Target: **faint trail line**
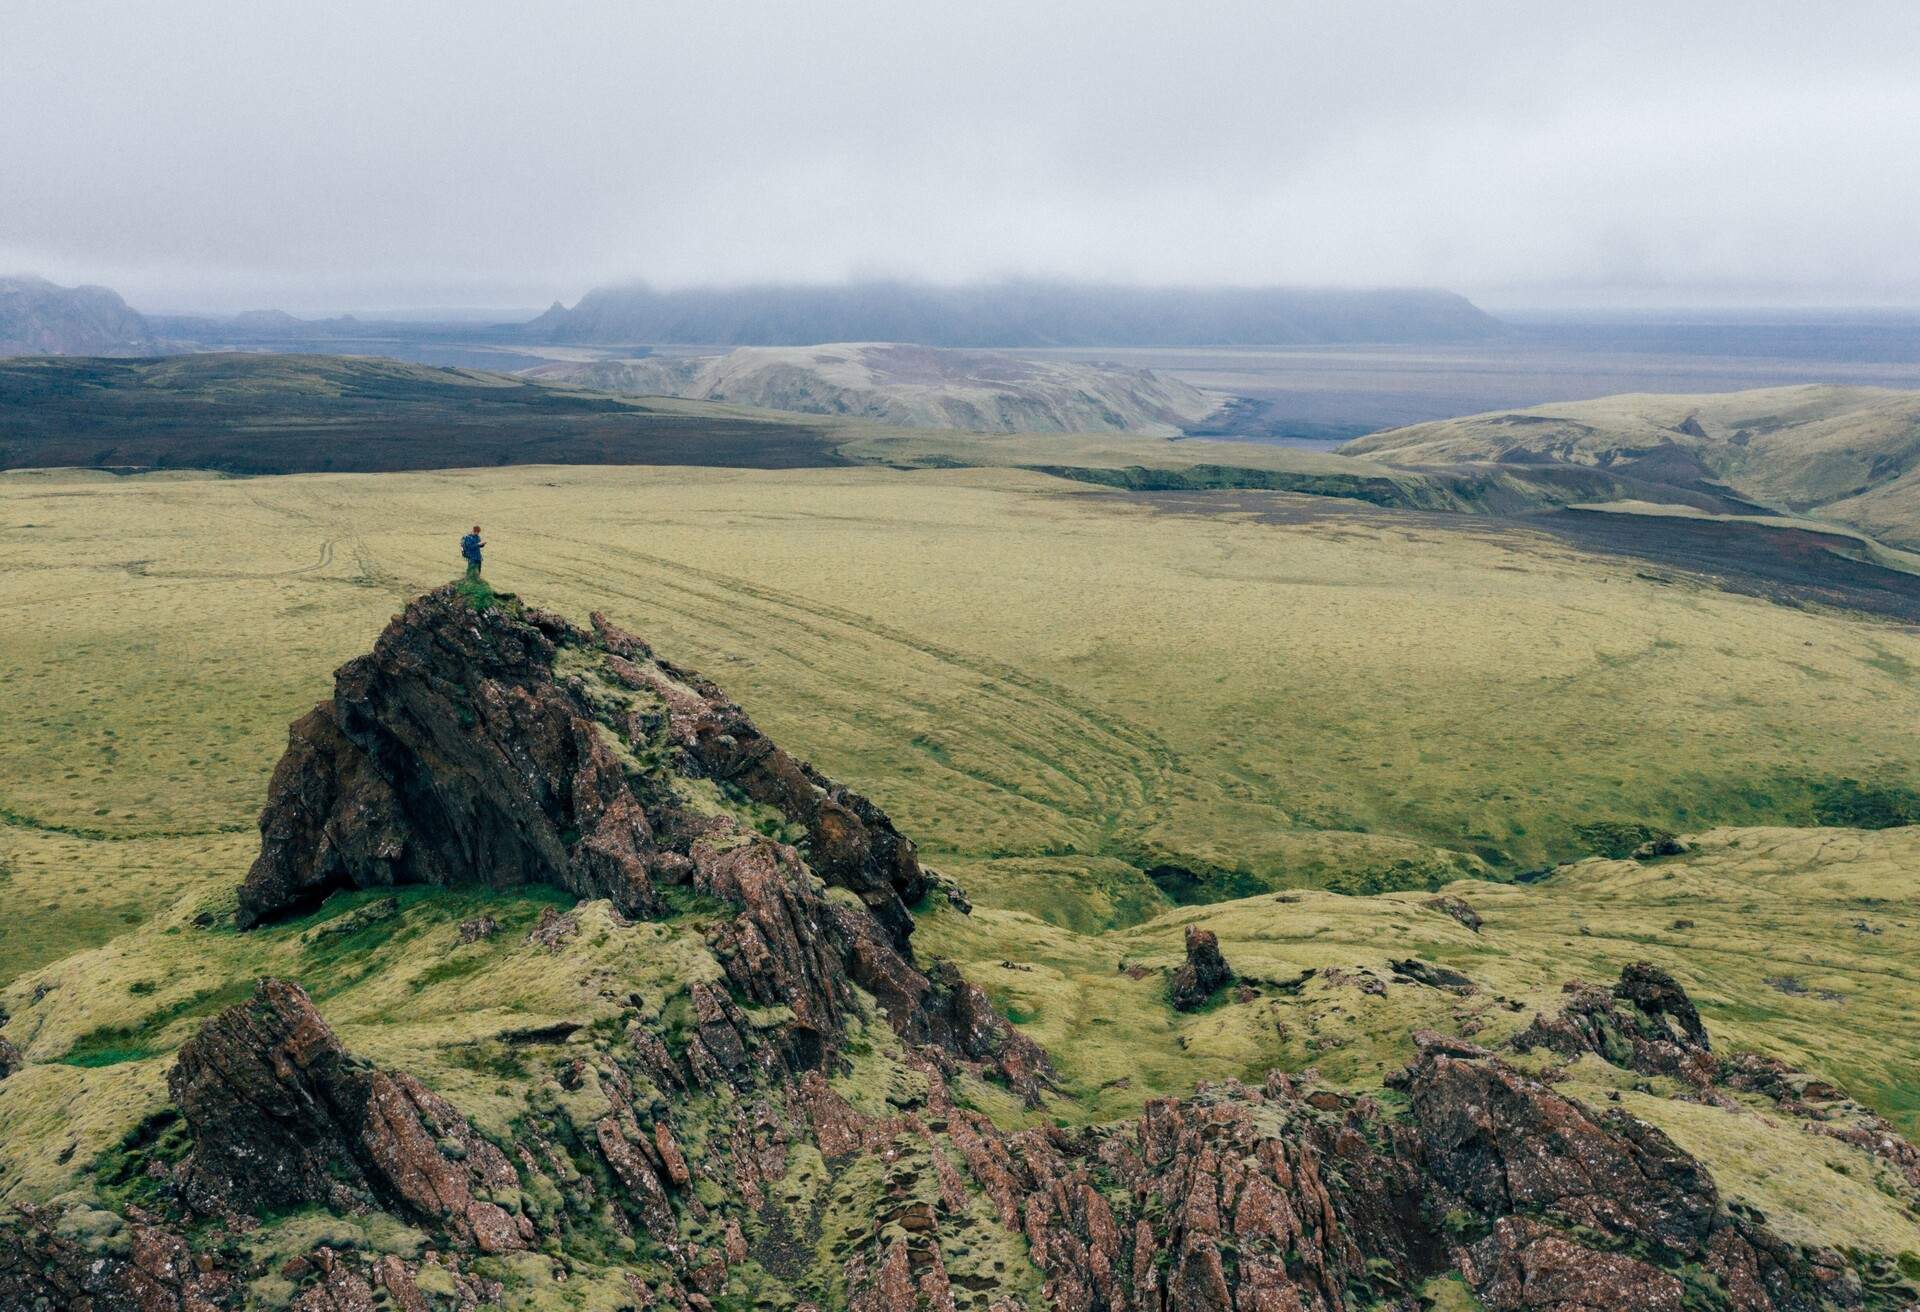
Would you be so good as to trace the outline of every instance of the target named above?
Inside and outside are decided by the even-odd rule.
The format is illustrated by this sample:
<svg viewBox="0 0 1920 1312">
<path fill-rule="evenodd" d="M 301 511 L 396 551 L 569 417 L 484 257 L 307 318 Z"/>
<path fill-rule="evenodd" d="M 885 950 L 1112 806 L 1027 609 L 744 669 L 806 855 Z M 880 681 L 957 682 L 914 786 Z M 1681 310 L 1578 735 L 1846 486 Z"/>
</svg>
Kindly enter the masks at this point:
<svg viewBox="0 0 1920 1312">
<path fill-rule="evenodd" d="M 111 842 L 208 837 L 252 831 L 255 826 L 251 824 L 232 823 L 209 828 L 135 831 L 113 831 L 83 826 L 75 826 L 43 821 L 16 811 L 0 803 L 0 825 L 35 832 L 58 835 L 92 842 Z"/>
<path fill-rule="evenodd" d="M 768 649 L 765 629 L 728 621 L 750 603 L 769 619 L 826 646 L 844 646 L 848 630 L 984 681 L 967 699 L 977 703 L 967 711 L 913 697 L 891 682 L 863 680 L 880 697 L 928 716 L 970 718 L 1002 748 L 1027 758 L 1042 775 L 1068 781 L 1091 806 L 1076 818 L 1108 826 L 1124 816 L 1139 824 L 1168 811 L 1167 776 L 1178 769 L 1177 757 L 1154 733 L 1089 702 L 1049 680 L 1007 664 L 927 640 L 855 612 L 629 548 L 608 548 L 578 539 L 558 539 L 623 557 L 659 581 L 646 584 L 653 592 L 623 594 L 642 603 L 657 602 L 659 588 L 702 603 L 715 613 L 705 623 Z M 1035 795 L 1034 781 L 998 777 L 991 770 L 942 759 L 942 768 L 1070 815 L 1074 813 Z M 535 568 L 600 592 L 610 592 L 602 556 L 571 558 L 572 570 L 552 565 Z M 985 714 L 977 705 L 983 692 L 1005 709 Z M 816 658 L 796 650 L 783 654 L 796 662 L 818 665 Z"/>
</svg>

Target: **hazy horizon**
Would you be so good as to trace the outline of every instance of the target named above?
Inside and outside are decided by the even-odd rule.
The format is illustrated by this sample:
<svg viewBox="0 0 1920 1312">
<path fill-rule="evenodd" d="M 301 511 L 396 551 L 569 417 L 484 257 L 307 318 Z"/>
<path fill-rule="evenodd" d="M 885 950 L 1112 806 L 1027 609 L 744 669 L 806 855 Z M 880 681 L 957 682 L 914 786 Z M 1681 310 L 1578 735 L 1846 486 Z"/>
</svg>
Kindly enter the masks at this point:
<svg viewBox="0 0 1920 1312">
<path fill-rule="evenodd" d="M 1493 313 L 1574 308 L 1920 307 L 1920 259 L 1907 232 L 1919 198 L 1920 93 L 1909 59 L 1920 43 L 1920 7 L 1880 2 L 1823 15 L 1794 4 L 1615 5 L 1602 10 L 1491 1 L 1439 10 L 1379 5 L 1071 3 L 906 11 L 872 0 L 817 6 L 559 5 L 534 14 L 499 4 L 196 5 L 192 10 L 53 8 L 5 0 L 10 39 L 0 51 L 0 109 L 17 127 L 0 147 L 0 268 L 113 288 L 148 313 L 385 313 L 413 307 L 534 311 L 601 285 L 644 280 L 660 287 L 885 278 L 952 284 L 1012 277 L 1153 285 L 1431 287 L 1460 293 Z"/>
</svg>

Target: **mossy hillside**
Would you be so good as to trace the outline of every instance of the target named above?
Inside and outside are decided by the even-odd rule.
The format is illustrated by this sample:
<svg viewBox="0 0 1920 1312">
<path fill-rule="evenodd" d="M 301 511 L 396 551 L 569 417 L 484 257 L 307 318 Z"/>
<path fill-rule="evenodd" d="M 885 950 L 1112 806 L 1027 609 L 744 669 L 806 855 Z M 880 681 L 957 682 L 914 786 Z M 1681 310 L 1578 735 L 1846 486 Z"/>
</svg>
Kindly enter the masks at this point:
<svg viewBox="0 0 1920 1312">
<path fill-rule="evenodd" d="M 1594 1107 L 1615 1106 L 1663 1130 L 1683 1150 L 1709 1164 L 1724 1195 L 1759 1211 L 1782 1239 L 1815 1247 L 1852 1248 L 1895 1255 L 1918 1248 L 1920 1217 L 1903 1200 L 1906 1191 L 1889 1168 L 1858 1147 L 1808 1132 L 1800 1125 L 1783 1121 L 1765 1100 L 1754 1097 L 1742 1108 L 1728 1109 L 1675 1097 L 1671 1082 L 1635 1075 L 1588 1056 L 1573 1065 L 1557 1089 Z"/>
<path fill-rule="evenodd" d="M 1745 816 L 1812 813 L 1847 778 L 1872 797 L 1899 797 L 1911 639 L 1883 626 L 1636 581 L 1569 553 L 1436 540 L 1369 521 L 1335 531 L 1139 515 L 1011 475 L 738 476 L 625 486 L 626 503 L 546 470 L 503 490 L 481 474 L 412 480 L 278 480 L 244 485 L 259 501 L 168 504 L 207 537 L 165 541 L 205 567 L 184 579 L 95 567 L 63 495 L 19 512 L 74 534 L 0 586 L 40 664 L 4 670 L 0 700 L 53 773 L 23 769 L 20 740 L 0 742 L 0 794 L 34 797 L 34 824 L 8 823 L 0 911 L 54 907 L 1 998 L 30 1066 L 0 1087 L 0 1195 L 92 1198 L 163 1098 L 169 1056 L 216 998 L 266 972 L 304 980 L 353 1052 L 417 1074 L 503 1137 L 561 1065 L 617 1048 L 625 1024 L 672 1015 L 718 908 L 689 902 L 659 926 L 623 926 L 590 904 L 557 955 L 524 941 L 547 898 L 423 890 L 345 898 L 300 921 L 240 936 L 223 926 L 256 840 L 246 831 L 287 721 L 386 620 L 409 572 L 443 578 L 445 545 L 418 535 L 428 485 L 478 500 L 487 523 L 545 504 L 544 530 L 583 518 L 497 570 L 503 582 L 575 611 L 599 605 L 728 686 L 780 740 L 872 793 L 976 899 L 975 917 L 924 907 L 918 951 L 952 956 L 1056 1056 L 1075 1096 L 1029 1113 L 1006 1091 L 962 1079 L 956 1092 L 1005 1124 L 1128 1116 L 1145 1097 L 1276 1065 L 1366 1089 L 1407 1058 L 1415 1024 L 1495 1042 L 1557 999 L 1563 978 L 1611 979 L 1624 961 L 1648 957 L 1674 970 L 1700 1001 L 1719 1046 L 1757 1047 L 1833 1080 L 1915 1129 L 1912 1015 L 1912 830 L 1717 833 L 1684 858 L 1583 862 L 1533 884 L 1450 883 L 1488 919 L 1479 936 L 1423 904 L 1438 876 L 1484 872 L 1473 851 L 1549 850 L 1592 819 L 1675 828 L 1709 801 Z M 1212 927 L 1255 995 L 1176 1016 L 1164 984 L 1188 922 Z M 1828 1214 L 1869 1248 L 1882 1225 L 1856 1192 L 1866 1175 L 1844 1156 L 1846 1200 L 1811 1191 L 1820 1173 L 1754 1179 L 1742 1186 L 1812 1225 Z M 835 1083 L 857 1105 L 877 1112 L 913 1095 L 878 1029 Z M 234 713 L 256 726 L 258 772 L 210 770 L 198 789 L 170 779 Z M 334 547 L 329 563 L 287 579 L 246 578 L 249 551 L 305 542 L 316 524 Z M 1482 986 L 1471 998 L 1392 979 L 1390 961 L 1408 956 L 1460 969 Z M 167 641 L 150 652 L 83 635 L 145 605 Z M 1168 864 L 1250 897 L 1182 906 L 1150 872 Z M 1737 1179 L 1738 1121 L 1697 1131 L 1717 1175 Z M 51 732 L 54 713 L 138 739 L 107 763 L 96 738 Z M 81 917 L 96 892 L 140 916 L 109 935 Z M 167 525 L 137 498 L 116 505 L 133 543 Z M 101 616 L 37 590 L 78 582 L 100 589 Z M 1272 888 L 1282 881 L 1399 888 L 1374 898 Z M 458 923 L 485 910 L 511 927 L 461 946 Z M 143 701 L 158 665 L 183 688 L 172 703 Z M 69 639 L 89 647 L 85 684 L 55 649 Z M 528 1300 L 563 1291 L 515 1268 Z M 230 537 L 216 512 L 234 514 L 256 544 Z M 215 631 L 245 659 L 206 651 Z M 1595 718 L 1563 740 L 1573 707 Z M 644 770 L 648 744 L 621 745 Z"/>
<path fill-rule="evenodd" d="M 950 955 L 1053 1053 L 1075 1101 L 1054 1106 L 1055 1114 L 1098 1120 L 1129 1112 L 1146 1099 L 1209 1078 L 1258 1078 L 1269 1066 L 1305 1070 L 1350 1087 L 1372 1089 L 1412 1057 L 1411 1031 L 1421 1026 L 1495 1045 L 1561 1002 L 1563 980 L 1609 981 L 1630 961 L 1651 960 L 1675 973 L 1699 1005 L 1719 1051 L 1757 1050 L 1832 1080 L 1912 1134 L 1920 1128 L 1920 1030 L 1912 1006 L 1920 922 L 1909 910 L 1920 891 L 1920 829 L 1720 831 L 1695 837 L 1689 855 L 1648 862 L 1586 860 L 1532 885 L 1460 882 L 1448 886 L 1486 920 L 1476 934 L 1413 893 L 1357 898 L 1307 890 L 1179 910 L 1127 929 L 1084 935 L 1017 913 L 984 909 L 967 918 L 944 911 L 923 918 L 920 940 L 929 951 Z M 1215 931 L 1228 961 L 1254 991 L 1244 1003 L 1225 991 L 1208 1009 L 1183 1017 L 1167 1001 L 1167 973 L 1180 962 L 1188 923 Z M 1466 995 L 1398 978 L 1392 964 L 1410 957 L 1459 970 L 1477 986 Z M 1734 1134 L 1702 1155 L 1733 1167 Z M 1872 1041 L 1834 1043 L 1842 1029 Z"/>
<path fill-rule="evenodd" d="M 227 996 L 243 996 L 261 974 L 301 980 L 355 1055 L 414 1072 L 451 1097 L 485 1131 L 503 1133 L 522 1105 L 522 1085 L 574 1045 L 611 1043 L 631 1016 L 657 1016 L 692 982 L 720 975 L 702 937 L 709 916 L 620 925 L 602 902 L 577 909 L 578 931 L 555 952 L 525 939 L 541 912 L 568 901 L 547 889 L 507 895 L 415 888 L 338 895 L 310 916 L 243 934 L 193 924 L 194 896 L 174 915 L 65 962 L 6 995 L 12 1035 L 31 1063 L 0 1090 L 0 1113 L 31 1132 L 8 1136 L 0 1151 L 0 1190 L 53 1187 L 164 1106 L 164 1075 L 174 1051 Z M 460 922 L 484 913 L 502 926 L 496 936 L 469 944 L 459 942 Z M 391 901 L 396 907 L 343 933 L 322 932 Z M 153 981 L 151 992 L 132 993 L 127 980 Z"/>
<path fill-rule="evenodd" d="M 10 618 L 9 661 L 0 671 L 0 800 L 10 833 L 245 836 L 288 721 L 409 595 L 458 568 L 434 509 L 456 498 L 495 535 L 489 582 L 577 613 L 599 607 L 720 681 L 782 742 L 874 794 L 940 867 L 969 868 L 986 903 L 1006 861 L 1009 904 L 1048 914 L 1035 862 L 1169 863 L 1272 887 L 1419 871 L 1524 871 L 1593 850 L 1578 830 L 1596 820 L 1685 831 L 1714 823 L 1816 823 L 1843 779 L 1895 799 L 1920 777 L 1920 747 L 1901 729 L 1919 696 L 1920 640 L 1891 626 L 1786 608 L 1636 571 L 1515 530 L 1435 533 L 1392 513 L 1295 523 L 1155 510 L 1032 475 L 988 470 L 773 473 L 556 469 L 245 481 L 118 479 L 82 474 L 0 478 L 0 519 L 28 526 L 5 543 L 0 606 Z M 91 901 L 39 921 L 47 952 L 100 940 L 110 925 Z"/>
</svg>

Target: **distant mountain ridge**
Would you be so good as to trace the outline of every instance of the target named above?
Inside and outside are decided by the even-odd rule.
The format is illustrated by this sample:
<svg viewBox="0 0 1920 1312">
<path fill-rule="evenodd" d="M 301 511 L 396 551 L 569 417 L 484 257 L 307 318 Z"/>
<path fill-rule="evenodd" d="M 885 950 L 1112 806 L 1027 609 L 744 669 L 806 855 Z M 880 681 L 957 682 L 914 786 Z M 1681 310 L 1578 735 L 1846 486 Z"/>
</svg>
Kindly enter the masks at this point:
<svg viewBox="0 0 1920 1312">
<path fill-rule="evenodd" d="M 36 276 L 0 277 L 0 356 L 35 355 L 65 355 L 128 356 L 154 353 L 159 347 L 149 323 L 110 289 L 96 286 L 63 287 Z"/>
<path fill-rule="evenodd" d="M 1170 376 L 1124 366 L 1027 360 L 1003 353 L 934 348 L 900 343 L 837 343 L 802 347 L 742 347 L 722 356 L 556 363 L 527 370 L 523 376 L 620 393 L 720 401 L 768 409 L 857 417 L 907 426 L 989 432 L 1129 432 L 1175 437 L 1219 408 L 1221 400 Z"/>
<path fill-rule="evenodd" d="M 640 343 L 767 346 L 838 342 L 911 342 L 940 347 L 1142 346 L 1262 345 L 1476 340 L 1499 333 L 1502 324 L 1456 293 L 1425 289 L 1161 288 L 1026 281 L 947 286 L 891 281 L 872 281 L 831 285 L 772 284 L 663 291 L 640 284 L 590 290 L 571 310 L 558 303 L 524 328 L 528 340 L 553 343 L 614 344 Z"/>
</svg>

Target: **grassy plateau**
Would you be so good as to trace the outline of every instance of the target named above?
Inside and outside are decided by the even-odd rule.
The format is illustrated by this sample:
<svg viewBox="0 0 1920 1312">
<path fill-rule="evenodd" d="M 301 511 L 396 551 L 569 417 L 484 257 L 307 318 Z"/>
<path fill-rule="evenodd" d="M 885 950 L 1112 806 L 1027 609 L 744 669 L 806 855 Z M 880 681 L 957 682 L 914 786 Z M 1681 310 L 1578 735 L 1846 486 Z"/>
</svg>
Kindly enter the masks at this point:
<svg viewBox="0 0 1920 1312">
<path fill-rule="evenodd" d="M 301 978 L 354 1053 L 414 1071 L 490 1131 L 506 1134 L 521 1033 L 617 1015 L 596 980 L 665 993 L 681 971 L 679 930 L 607 933 L 600 907 L 560 961 L 523 941 L 545 895 L 485 898 L 511 933 L 461 946 L 455 930 L 483 895 L 430 889 L 336 898 L 303 919 L 239 936 L 226 915 L 258 840 L 251 827 L 292 720 L 409 597 L 456 574 L 459 532 L 483 524 L 492 584 L 576 617 L 595 607 L 724 686 L 772 737 L 874 798 L 975 901 L 974 915 L 925 908 L 918 950 L 952 957 L 1056 1057 L 1069 1095 L 1025 1116 L 1104 1121 L 1206 1078 L 1315 1066 L 1330 1081 L 1371 1090 L 1408 1057 L 1417 1024 L 1496 1041 L 1554 1002 L 1565 979 L 1607 980 L 1633 959 L 1666 965 L 1698 1000 L 1719 1049 L 1759 1049 L 1838 1082 L 1911 1135 L 1920 1131 L 1920 734 L 1920 632 L 1889 620 L 1735 594 L 1505 523 L 1449 528 L 1359 505 L 1292 519 L 1224 500 L 1211 512 L 1020 469 L 866 468 L 788 470 L 590 467 L 256 478 L 34 470 L 0 475 L 0 997 L 29 1066 L 0 1086 L 0 1201 L 85 1196 L 91 1169 L 161 1104 L 172 1049 L 264 972 Z M 1795 1239 L 1893 1252 L 1915 1249 L 1912 1219 L 1860 1149 L 1782 1128 L 1754 1109 L 1676 1103 L 1595 1062 L 1573 1083 L 1659 1124 Z M 1168 1006 L 1165 980 L 1190 922 L 1210 927 L 1257 996 L 1183 1016 Z M 1482 986 L 1472 998 L 1394 978 L 1389 962 L 1410 956 L 1466 972 Z M 1626 860 L 1637 826 L 1694 835 L 1685 855 Z M 1486 918 L 1478 933 L 1424 904 L 1442 883 Z"/>
</svg>

